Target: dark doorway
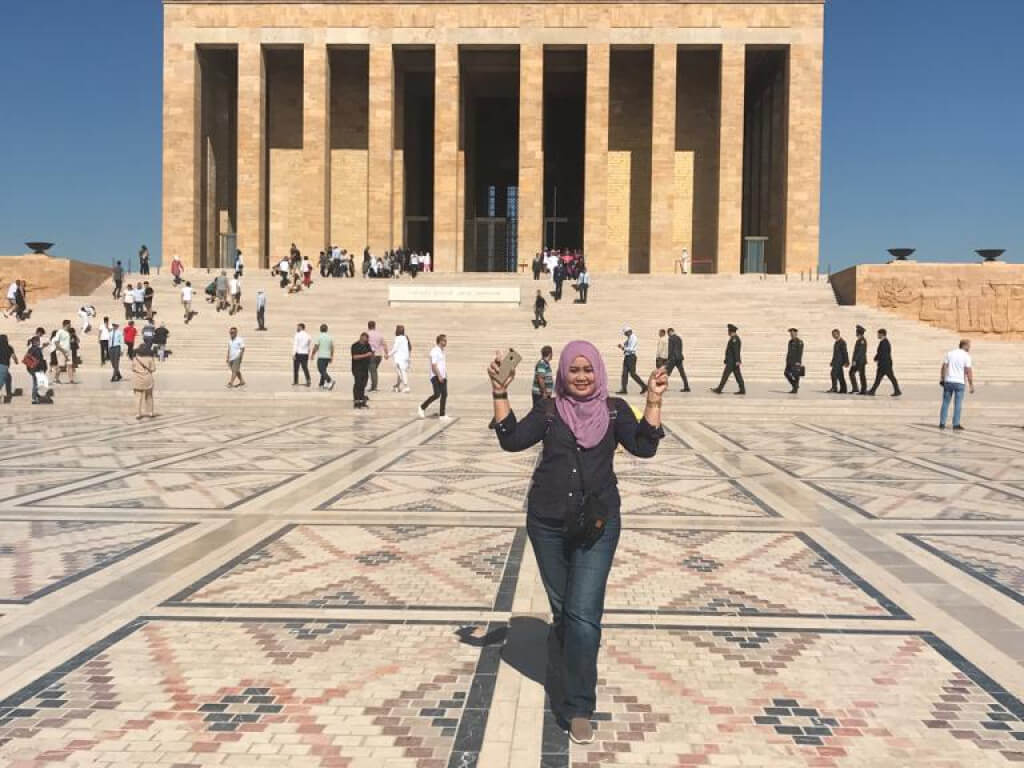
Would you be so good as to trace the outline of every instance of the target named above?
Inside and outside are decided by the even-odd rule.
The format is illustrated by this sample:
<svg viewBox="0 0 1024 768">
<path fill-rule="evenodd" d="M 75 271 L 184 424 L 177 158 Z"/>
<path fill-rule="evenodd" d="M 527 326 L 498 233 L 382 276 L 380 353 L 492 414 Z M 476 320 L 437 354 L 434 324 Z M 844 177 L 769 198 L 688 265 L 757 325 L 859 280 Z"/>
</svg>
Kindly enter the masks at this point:
<svg viewBox="0 0 1024 768">
<path fill-rule="evenodd" d="M 788 85 L 788 49 L 751 47 L 747 49 L 746 64 L 742 229 L 744 240 L 744 251 L 740 269 L 744 272 L 761 271 L 776 274 L 784 271 L 787 169 Z"/>
<path fill-rule="evenodd" d="M 463 107 L 465 162 L 465 236 L 464 271 L 515 272 L 517 268 L 518 194 L 518 131 L 519 69 L 518 50 L 492 49 L 462 49 L 460 55 Z"/>
<path fill-rule="evenodd" d="M 434 128 L 434 55 L 431 49 L 404 48 L 396 50 L 395 60 L 396 74 L 396 155 L 402 158 L 402 208 L 401 229 L 395 234 L 401 247 L 422 253 L 433 250 Z"/>
<path fill-rule="evenodd" d="M 578 249 L 582 247 L 583 231 L 584 189 L 586 49 L 573 49 L 546 49 L 544 55 L 543 151 L 544 155 L 544 247 L 558 249 Z"/>
<path fill-rule="evenodd" d="M 199 53 L 201 106 L 200 115 L 200 181 L 199 188 L 200 206 L 198 265 L 205 267 L 218 267 L 233 263 L 237 220 L 237 108 L 238 56 L 236 48 L 200 48 Z"/>
</svg>

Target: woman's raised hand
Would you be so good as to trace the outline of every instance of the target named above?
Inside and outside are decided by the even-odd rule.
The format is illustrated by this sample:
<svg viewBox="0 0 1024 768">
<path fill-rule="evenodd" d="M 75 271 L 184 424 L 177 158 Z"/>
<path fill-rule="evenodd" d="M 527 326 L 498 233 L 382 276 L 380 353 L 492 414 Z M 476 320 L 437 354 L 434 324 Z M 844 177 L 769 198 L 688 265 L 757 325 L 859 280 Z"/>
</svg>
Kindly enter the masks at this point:
<svg viewBox="0 0 1024 768">
<path fill-rule="evenodd" d="M 650 375 L 647 385 L 649 397 L 652 395 L 659 400 L 667 390 L 668 386 L 668 375 L 666 369 L 662 367 L 654 370 Z"/>
<path fill-rule="evenodd" d="M 488 374 L 492 387 L 493 392 L 498 393 L 505 393 L 515 377 L 515 371 L 513 370 L 511 376 L 504 382 L 499 381 L 500 368 L 502 355 L 500 351 L 496 351 L 493 359 L 488 368 Z"/>
</svg>

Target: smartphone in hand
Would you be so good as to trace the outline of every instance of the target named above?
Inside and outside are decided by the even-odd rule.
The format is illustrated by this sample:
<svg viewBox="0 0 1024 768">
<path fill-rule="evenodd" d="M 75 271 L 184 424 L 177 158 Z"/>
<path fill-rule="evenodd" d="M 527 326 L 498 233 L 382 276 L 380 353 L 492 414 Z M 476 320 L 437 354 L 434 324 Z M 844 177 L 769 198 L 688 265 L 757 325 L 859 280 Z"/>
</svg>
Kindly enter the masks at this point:
<svg viewBox="0 0 1024 768">
<path fill-rule="evenodd" d="M 496 381 L 500 384 L 504 384 L 509 381 L 518 365 L 522 360 L 522 356 L 513 349 L 510 348 L 502 359 L 498 367 Z"/>
</svg>

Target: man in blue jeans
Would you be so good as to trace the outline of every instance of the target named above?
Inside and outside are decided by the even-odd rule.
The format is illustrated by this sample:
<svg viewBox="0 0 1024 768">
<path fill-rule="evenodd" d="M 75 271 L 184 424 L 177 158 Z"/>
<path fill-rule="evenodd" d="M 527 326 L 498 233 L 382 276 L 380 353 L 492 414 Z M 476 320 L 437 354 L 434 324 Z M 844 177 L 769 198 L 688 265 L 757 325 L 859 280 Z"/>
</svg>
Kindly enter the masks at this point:
<svg viewBox="0 0 1024 768">
<path fill-rule="evenodd" d="M 943 391 L 939 428 L 945 429 L 949 404 L 952 398 L 954 402 L 953 415 L 953 430 L 958 431 L 964 430 L 960 422 L 965 386 L 969 386 L 970 394 L 974 393 L 972 362 L 969 354 L 970 346 L 970 341 L 965 339 L 960 341 L 958 348 L 947 353 L 941 368 L 940 381 Z"/>
</svg>

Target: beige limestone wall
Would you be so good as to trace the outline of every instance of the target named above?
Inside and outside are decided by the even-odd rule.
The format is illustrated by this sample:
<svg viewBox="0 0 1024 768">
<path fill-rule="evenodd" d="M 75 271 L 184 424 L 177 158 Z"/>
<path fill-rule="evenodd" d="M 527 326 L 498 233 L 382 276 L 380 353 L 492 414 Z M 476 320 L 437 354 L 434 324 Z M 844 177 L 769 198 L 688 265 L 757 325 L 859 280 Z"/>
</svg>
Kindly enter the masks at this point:
<svg viewBox="0 0 1024 768">
<path fill-rule="evenodd" d="M 589 268 L 599 272 L 624 272 L 625 256 L 622 250 L 616 252 L 610 249 L 607 243 L 608 229 L 608 186 L 609 160 L 608 147 L 610 48 L 607 44 L 588 45 L 586 68 L 586 111 L 584 177 L 585 192 L 584 203 L 584 230 L 583 245 Z"/>
<path fill-rule="evenodd" d="M 1003 263 L 959 264 L 924 264 L 913 262 L 896 262 L 886 265 L 860 265 L 832 275 L 831 281 L 840 303 L 877 307 L 905 317 L 966 334 L 991 334 L 1014 338 L 1024 338 L 1024 265 Z"/>
<path fill-rule="evenodd" d="M 267 64 L 267 92 L 268 108 L 267 123 L 268 165 L 267 172 L 269 217 L 268 238 L 268 256 L 272 263 L 288 256 L 291 243 L 295 243 L 304 254 L 315 260 L 316 253 L 304 245 L 309 233 L 303 231 L 303 201 L 300 194 L 304 173 L 303 141 L 304 137 L 303 98 L 303 60 L 302 51 L 268 51 Z"/>
<path fill-rule="evenodd" d="M 198 218 L 199 214 L 199 182 L 198 109 L 201 93 L 198 87 L 198 63 L 194 42 L 175 41 L 173 34 L 166 34 L 164 44 L 163 108 L 162 253 L 169 259 L 178 254 L 187 266 L 193 266 L 199 254 Z M 167 7 L 164 13 L 171 19 L 180 8 Z"/>
<path fill-rule="evenodd" d="M 716 272 L 724 274 L 735 274 L 740 272 L 743 191 L 745 56 L 745 45 L 736 43 L 722 45 L 721 72 L 719 150 L 719 185 Z"/>
<path fill-rule="evenodd" d="M 674 214 L 675 226 L 674 254 L 680 254 L 683 248 L 688 249 L 694 271 L 712 272 L 717 251 L 718 225 L 718 196 L 720 84 L 720 50 L 684 48 L 679 51 L 676 99 L 676 164 L 677 196 Z"/>
<path fill-rule="evenodd" d="M 265 156 L 266 140 L 264 125 L 266 86 L 262 47 L 258 42 L 244 41 L 238 45 L 238 109 L 237 160 L 238 172 L 237 195 L 237 247 L 242 251 L 247 264 L 266 266 L 270 263 L 265 240 L 266 207 L 263 192 L 266 182 Z"/>
<path fill-rule="evenodd" d="M 788 92 L 789 108 L 787 171 L 787 191 L 785 272 L 796 272 L 818 268 L 820 232 L 820 185 L 823 57 L 823 39 L 811 44 L 791 45 L 789 66 L 790 80 Z"/>
<path fill-rule="evenodd" d="M 317 35 L 304 48 L 303 102 L 304 108 L 301 182 L 295 191 L 299 198 L 299 229 L 296 234 L 298 247 L 316 265 L 319 252 L 325 249 L 329 239 L 329 215 L 328 210 L 330 174 L 329 135 L 329 72 L 327 47 L 321 35 Z"/>
<path fill-rule="evenodd" d="M 519 118 L 519 182 L 518 261 L 522 263 L 531 261 L 535 253 L 541 250 L 543 243 L 543 201 L 544 179 L 543 127 L 544 63 L 543 46 L 536 44 L 527 44 L 520 47 L 519 68 L 519 91 L 520 95 Z"/>
<path fill-rule="evenodd" d="M 368 159 L 368 51 L 364 48 L 343 48 L 331 52 L 331 160 L 330 243 L 360 255 L 368 243 L 367 216 L 369 166 Z"/>
<path fill-rule="evenodd" d="M 371 181 L 368 185 L 367 217 L 368 223 L 368 240 L 371 252 L 378 255 L 393 247 L 392 216 L 393 163 L 394 67 L 392 46 L 388 43 L 373 43 L 369 49 L 369 163 Z"/>
<path fill-rule="evenodd" d="M 436 271 L 455 272 L 460 270 L 462 262 L 461 240 L 460 236 L 462 213 L 458 192 L 464 163 L 463 153 L 459 151 L 459 62 L 458 47 L 453 44 L 442 44 L 435 47 L 435 118 L 434 141 L 434 203 L 433 264 Z"/>
<path fill-rule="evenodd" d="M 650 256 L 649 271 L 653 273 L 671 273 L 679 252 L 675 248 L 675 225 L 677 194 L 677 175 L 675 150 L 677 73 L 678 49 L 674 44 L 659 44 L 654 46 L 653 54 L 651 136 L 651 183 Z"/>
<path fill-rule="evenodd" d="M 27 304 L 30 309 L 39 300 L 61 296 L 89 296 L 112 275 L 110 267 L 37 254 L 27 254 L 19 256 L 0 256 L 0 283 L 6 296 L 7 286 L 16 279 L 26 280 Z"/>
</svg>

